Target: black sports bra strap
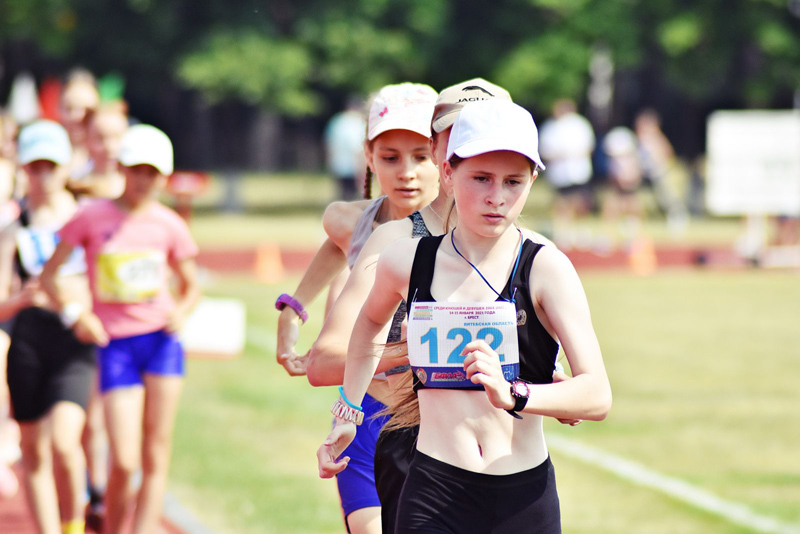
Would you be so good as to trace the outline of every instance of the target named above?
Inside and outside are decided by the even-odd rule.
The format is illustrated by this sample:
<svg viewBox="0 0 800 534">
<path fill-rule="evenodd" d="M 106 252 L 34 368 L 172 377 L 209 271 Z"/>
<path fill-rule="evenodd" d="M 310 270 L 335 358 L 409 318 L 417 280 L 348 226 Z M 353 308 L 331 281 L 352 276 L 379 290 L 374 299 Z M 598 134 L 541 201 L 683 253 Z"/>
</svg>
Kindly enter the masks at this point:
<svg viewBox="0 0 800 534">
<path fill-rule="evenodd" d="M 413 263 L 409 281 L 409 289 L 406 301 L 412 303 L 417 300 L 431 300 L 430 293 L 430 286 L 432 281 L 435 268 L 436 254 L 444 235 L 439 236 L 427 237 L 421 238 L 418 244 Z"/>
<path fill-rule="evenodd" d="M 516 278 L 513 282 L 521 282 L 527 285 L 530 279 L 530 274 L 533 261 L 537 254 L 545 245 L 528 240 L 527 239 L 523 246 L 522 256 L 520 260 L 520 268 L 517 273 Z"/>
</svg>

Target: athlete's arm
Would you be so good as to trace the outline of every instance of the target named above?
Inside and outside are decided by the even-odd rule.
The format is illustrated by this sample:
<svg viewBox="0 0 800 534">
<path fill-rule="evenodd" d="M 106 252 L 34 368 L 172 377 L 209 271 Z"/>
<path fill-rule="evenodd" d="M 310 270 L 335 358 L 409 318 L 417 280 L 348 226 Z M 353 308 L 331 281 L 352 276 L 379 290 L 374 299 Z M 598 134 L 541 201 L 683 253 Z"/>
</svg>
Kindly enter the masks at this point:
<svg viewBox="0 0 800 534">
<path fill-rule="evenodd" d="M 400 241 L 381 255 L 378 263 L 375 282 L 358 316 L 349 345 L 343 388 L 344 394 L 350 402 L 360 406 L 375 371 L 382 352 L 380 348 L 385 340 L 395 311 L 407 290 L 409 276 L 417 241 L 409 239 Z M 356 432 L 355 424 L 337 419 L 336 425 L 317 452 L 319 473 L 321 477 L 330 478 L 345 468 L 349 458 L 338 458 L 344 450 L 352 441 Z"/>
<path fill-rule="evenodd" d="M 611 390 L 598 341 L 592 324 L 590 312 L 584 289 L 572 264 L 563 253 L 552 247 L 543 247 L 532 264 L 532 278 L 531 295 L 539 304 L 544 312 L 543 322 L 550 327 L 561 343 L 574 378 L 551 384 L 532 385 L 530 399 L 524 411 L 564 419 L 603 420 L 607 415 L 612 403 Z"/>
<path fill-rule="evenodd" d="M 197 266 L 194 257 L 169 262 L 170 266 L 178 281 L 177 296 L 174 307 L 170 312 L 167 327 L 168 332 L 179 332 L 188 316 L 189 316 L 199 300 L 201 295 L 201 291 L 197 276 Z"/>
<path fill-rule="evenodd" d="M 368 201 L 358 201 L 356 202 L 335 202 L 329 205 L 323 216 L 323 225 L 328 237 L 316 254 L 292 296 L 306 309 L 313 301 L 347 266 L 347 253 L 353 230 Z M 281 312 L 278 323 L 276 355 L 277 362 L 282 365 L 291 376 L 300 376 L 306 373 L 307 355 L 298 355 L 295 348 L 299 335 L 299 315 L 287 305 Z"/>
<path fill-rule="evenodd" d="M 334 280 L 342 270 L 347 268 L 346 258 L 343 252 L 329 237 L 320 248 L 306 271 L 293 296 L 305 309 Z M 306 373 L 307 355 L 300 356 L 296 352 L 295 346 L 299 338 L 299 317 L 296 311 L 289 306 L 285 306 L 280 313 L 278 324 L 276 358 L 278 363 L 282 365 L 291 376 L 300 376 Z"/>
<path fill-rule="evenodd" d="M 376 228 L 365 244 L 343 289 L 327 317 L 319 336 L 309 352 L 307 371 L 308 380 L 314 386 L 337 385 L 342 384 L 347 354 L 347 349 L 356 319 L 375 281 L 377 261 L 380 253 L 396 240 L 410 236 L 412 232 L 412 223 L 407 219 L 388 222 Z M 380 372 L 404 362 L 389 358 L 384 358 L 379 365 Z"/>
<path fill-rule="evenodd" d="M 66 262 L 74 249 L 72 244 L 62 240 L 57 246 L 53 254 L 44 267 L 39 279 L 42 288 L 51 299 L 56 309 L 60 310 L 64 308 L 67 303 L 56 282 L 57 273 L 61 265 Z M 91 343 L 101 346 L 107 346 L 109 338 L 99 318 L 90 310 L 83 310 L 72 327 L 75 335 L 79 340 L 85 343 Z"/>
</svg>

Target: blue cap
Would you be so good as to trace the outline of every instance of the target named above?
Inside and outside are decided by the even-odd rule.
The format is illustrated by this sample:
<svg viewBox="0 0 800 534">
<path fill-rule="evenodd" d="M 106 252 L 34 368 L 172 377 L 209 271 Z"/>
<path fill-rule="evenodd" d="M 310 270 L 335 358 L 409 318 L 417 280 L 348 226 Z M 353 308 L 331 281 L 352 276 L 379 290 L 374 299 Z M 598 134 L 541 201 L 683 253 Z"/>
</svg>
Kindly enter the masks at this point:
<svg viewBox="0 0 800 534">
<path fill-rule="evenodd" d="M 53 121 L 45 120 L 40 120 L 23 127 L 18 138 L 18 161 L 22 166 L 34 161 L 43 160 L 51 161 L 59 165 L 65 165 L 70 162 L 72 155 L 72 149 L 67 132 L 61 125 Z"/>
</svg>

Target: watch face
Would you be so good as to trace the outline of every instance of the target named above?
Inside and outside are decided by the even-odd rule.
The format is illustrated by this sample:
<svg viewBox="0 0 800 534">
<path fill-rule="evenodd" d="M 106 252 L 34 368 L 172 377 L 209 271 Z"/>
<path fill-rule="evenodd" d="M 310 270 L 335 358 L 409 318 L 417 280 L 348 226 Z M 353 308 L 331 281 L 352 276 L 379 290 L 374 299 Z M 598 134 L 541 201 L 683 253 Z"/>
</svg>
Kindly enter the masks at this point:
<svg viewBox="0 0 800 534">
<path fill-rule="evenodd" d="M 515 396 L 522 397 L 529 397 L 529 390 L 528 385 L 524 382 L 518 381 L 513 383 L 513 391 Z"/>
</svg>

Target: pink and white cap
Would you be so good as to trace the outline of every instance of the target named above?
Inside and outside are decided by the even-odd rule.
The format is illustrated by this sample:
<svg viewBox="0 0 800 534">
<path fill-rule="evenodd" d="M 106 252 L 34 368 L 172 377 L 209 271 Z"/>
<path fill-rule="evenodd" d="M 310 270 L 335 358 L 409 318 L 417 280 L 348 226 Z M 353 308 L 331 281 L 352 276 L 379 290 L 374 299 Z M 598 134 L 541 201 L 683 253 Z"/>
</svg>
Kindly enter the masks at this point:
<svg viewBox="0 0 800 534">
<path fill-rule="evenodd" d="M 545 167 L 538 152 L 538 130 L 530 113 L 520 106 L 508 100 L 493 99 L 468 104 L 463 107 L 452 128 L 448 144 L 446 157 L 448 161 L 454 154 L 462 158 L 468 158 L 490 152 L 499 151 L 512 151 L 522 154 L 534 162 L 544 171 Z"/>
<path fill-rule="evenodd" d="M 391 130 L 408 130 L 427 137 L 431 137 L 431 130 L 430 126 L 437 95 L 436 91 L 428 85 L 411 83 L 384 86 L 374 98 L 369 111 L 367 139 L 371 141 L 384 132 Z"/>
</svg>

